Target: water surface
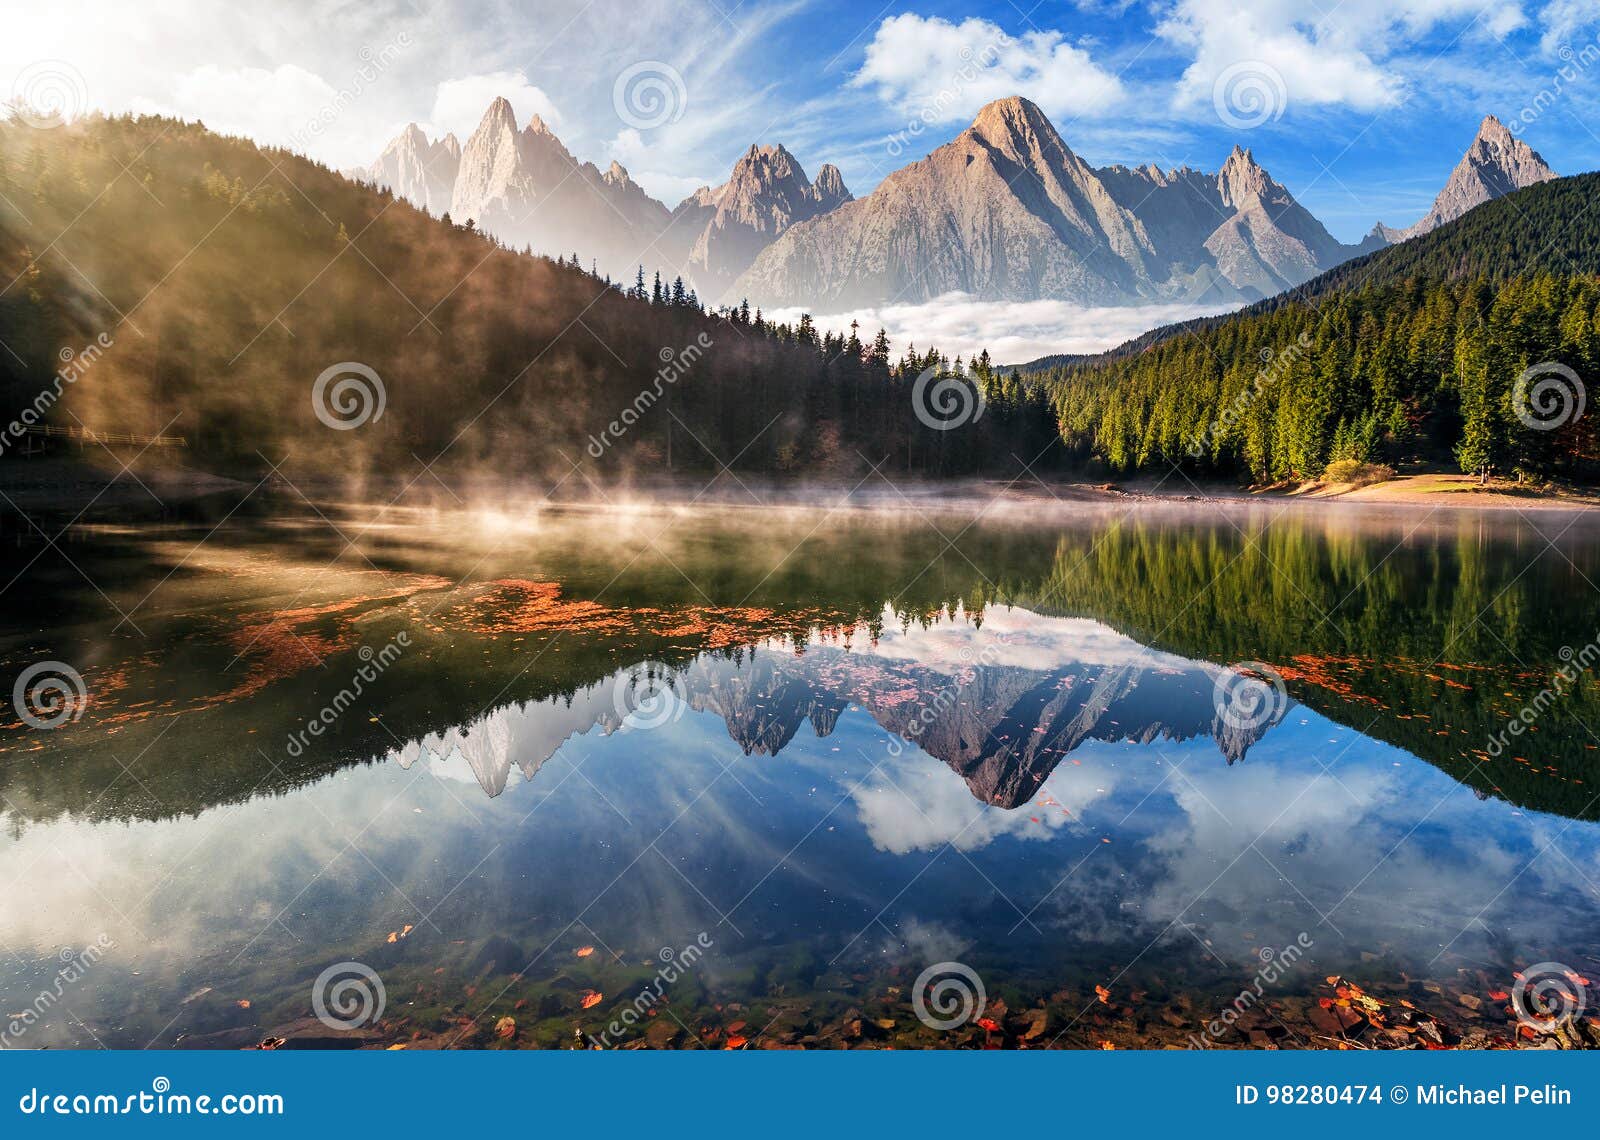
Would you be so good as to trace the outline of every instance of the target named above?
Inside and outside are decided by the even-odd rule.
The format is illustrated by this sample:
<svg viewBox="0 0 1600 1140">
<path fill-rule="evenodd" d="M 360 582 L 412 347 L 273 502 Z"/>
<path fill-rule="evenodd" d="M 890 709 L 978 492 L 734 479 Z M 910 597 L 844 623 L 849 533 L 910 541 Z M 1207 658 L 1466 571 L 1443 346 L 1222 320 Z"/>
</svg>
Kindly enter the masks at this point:
<svg viewBox="0 0 1600 1140">
<path fill-rule="evenodd" d="M 1062 510 L 1047 514 L 722 510 L 404 511 L 288 503 L 201 522 L 76 528 L 54 548 L 15 539 L 0 608 L 0 675 L 56 660 L 78 671 L 86 696 L 76 720 L 39 730 L 8 705 L 1 731 L 0 1013 L 36 1008 L 41 990 L 62 991 L 6 1045 L 236 1047 L 271 1037 L 338 1037 L 313 1020 L 313 989 L 327 967 L 359 962 L 383 981 L 385 1014 L 350 1038 L 376 1045 L 749 1047 L 1282 1045 L 1395 1044 L 1396 1031 L 1338 1022 L 1338 986 L 1426 1010 L 1451 1044 L 1486 1045 L 1516 1036 L 1503 995 L 1535 963 L 1600 969 L 1594 643 L 1600 620 L 1595 526 L 1569 513 L 1369 512 L 1298 508 Z M 987 1006 L 948 1031 L 924 1023 L 912 1004 L 925 970 L 955 962 L 982 981 Z M 1219 1034 L 1205 1027 L 1258 984 L 1262 1000 Z"/>
</svg>

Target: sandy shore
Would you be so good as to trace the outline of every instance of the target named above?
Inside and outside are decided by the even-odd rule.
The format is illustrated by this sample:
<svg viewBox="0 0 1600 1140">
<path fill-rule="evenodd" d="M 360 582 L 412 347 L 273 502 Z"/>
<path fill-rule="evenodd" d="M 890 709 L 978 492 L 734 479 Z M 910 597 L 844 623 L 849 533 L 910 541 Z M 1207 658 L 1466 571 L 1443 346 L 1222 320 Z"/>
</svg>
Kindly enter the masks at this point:
<svg viewBox="0 0 1600 1140">
<path fill-rule="evenodd" d="M 1309 483 L 1255 488 L 1213 484 L 1196 485 L 1177 477 L 1162 482 L 1143 480 L 1120 485 L 1128 495 L 1164 500 L 1211 499 L 1234 501 L 1264 500 L 1458 508 L 1534 510 L 1539 509 L 1584 510 L 1600 506 L 1600 491 L 1566 487 L 1536 487 L 1507 480 L 1493 480 L 1482 486 L 1476 477 L 1458 474 L 1401 475 L 1385 482 L 1359 487 L 1348 484 Z"/>
</svg>

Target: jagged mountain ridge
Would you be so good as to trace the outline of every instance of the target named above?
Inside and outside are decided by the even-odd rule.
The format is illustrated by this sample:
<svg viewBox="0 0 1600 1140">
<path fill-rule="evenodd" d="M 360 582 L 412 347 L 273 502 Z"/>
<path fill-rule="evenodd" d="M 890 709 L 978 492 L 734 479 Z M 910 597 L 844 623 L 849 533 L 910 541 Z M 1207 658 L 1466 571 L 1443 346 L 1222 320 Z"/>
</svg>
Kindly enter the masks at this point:
<svg viewBox="0 0 1600 1140">
<path fill-rule="evenodd" d="M 793 224 L 825 214 L 853 199 L 836 165 L 823 164 L 815 181 L 810 181 L 798 161 L 781 145 L 760 147 L 752 145 L 736 164 L 727 182 L 717 188 L 701 187 L 672 211 L 673 240 L 682 251 L 679 259 L 698 288 L 708 297 L 737 301 L 723 295 L 763 249 Z"/>
<path fill-rule="evenodd" d="M 823 164 L 814 182 L 782 145 L 751 146 L 720 187 L 702 187 L 672 210 L 647 194 L 615 160 L 605 171 L 575 157 L 537 114 L 519 130 L 511 103 L 497 97 L 464 145 L 451 134 L 432 142 L 416 123 L 409 124 L 368 168 L 344 172 L 349 177 L 381 186 L 438 216 L 448 212 L 457 223 L 469 220 L 507 244 L 554 256 L 576 253 L 619 279 L 630 279 L 638 266 L 657 266 L 681 275 L 708 300 L 717 299 L 763 248 L 795 222 L 816 218 L 852 198 L 836 165 Z"/>
<path fill-rule="evenodd" d="M 1236 146 L 1217 171 L 1114 165 L 1096 169 L 1072 152 L 1039 107 L 1014 96 L 989 103 L 956 139 L 890 175 L 865 199 L 852 197 L 837 167 L 825 163 L 814 181 L 782 145 L 751 146 L 719 187 L 702 186 L 671 211 L 650 196 L 614 161 L 605 172 L 574 157 L 537 116 L 519 131 L 509 102 L 497 98 L 464 146 L 449 135 L 435 143 L 412 123 L 366 171 L 352 172 L 426 208 L 475 222 L 504 241 L 551 254 L 577 252 L 624 280 L 641 264 L 681 275 L 707 302 L 841 310 L 897 302 L 916 303 L 953 291 L 1000 302 L 1057 299 L 1093 305 L 1161 301 L 1257 301 L 1304 283 L 1349 259 L 1422 234 L 1492 198 L 1555 177 L 1541 156 L 1488 116 L 1427 216 L 1403 230 L 1379 224 L 1357 245 L 1342 244 L 1244 149 Z"/>
<path fill-rule="evenodd" d="M 416 123 L 410 123 L 384 150 L 375 162 L 368 168 L 346 172 L 347 176 L 379 185 L 435 215 L 441 215 L 450 209 L 461 158 L 461 145 L 452 132 L 436 142 L 431 141 Z"/>
<path fill-rule="evenodd" d="M 1176 668 L 1076 663 L 1045 670 L 1009 665 L 947 667 L 884 659 L 818 646 L 801 655 L 760 649 L 741 664 L 705 656 L 694 661 L 672 684 L 690 708 L 722 717 L 730 737 L 746 755 L 777 756 L 808 723 L 819 738 L 831 736 L 845 708 L 856 704 L 886 730 L 951 767 L 981 802 L 1011 810 L 1029 802 L 1063 759 L 1087 741 L 1147 743 L 1210 737 L 1229 765 L 1237 761 L 1281 719 L 1286 707 L 1260 725 L 1242 727 L 1228 723 L 1215 707 L 1213 667 Z M 624 726 L 624 715 L 615 705 L 616 680 L 583 690 L 572 698 L 504 708 L 464 726 L 406 744 L 390 756 L 407 769 L 421 760 L 469 774 L 490 798 L 504 792 L 513 766 L 529 781 L 567 740 L 596 728 L 606 735 Z"/>
<path fill-rule="evenodd" d="M 1272 294 L 1363 250 L 1341 244 L 1245 151 L 1237 148 L 1215 175 L 1183 168 L 1163 173 L 1153 166 L 1094 168 L 1071 150 L 1038 106 L 1016 96 L 985 105 L 969 128 L 930 155 L 890 175 L 876 191 L 811 222 L 796 225 L 763 252 L 733 290 L 770 305 L 865 306 L 892 301 L 917 302 L 956 290 L 984 300 L 1023 301 L 1044 298 L 1100 304 L 1169 299 L 1252 299 Z"/>
</svg>

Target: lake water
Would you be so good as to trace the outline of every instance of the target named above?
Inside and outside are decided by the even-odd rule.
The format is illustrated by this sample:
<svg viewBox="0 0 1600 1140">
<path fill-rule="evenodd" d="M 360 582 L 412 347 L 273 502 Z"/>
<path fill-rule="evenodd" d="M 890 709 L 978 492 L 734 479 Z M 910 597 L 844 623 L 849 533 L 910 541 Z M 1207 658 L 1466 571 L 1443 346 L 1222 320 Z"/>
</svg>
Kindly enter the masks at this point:
<svg viewBox="0 0 1600 1140">
<path fill-rule="evenodd" d="M 1582 996 L 1600 957 L 1600 695 L 1596 682 L 1600 557 L 1595 524 L 1574 514 L 1137 505 L 992 512 L 708 510 L 382 511 L 293 501 L 176 523 L 76 526 L 53 548 L 10 532 L 0 610 L 0 821 L 0 1031 L 7 1046 L 238 1047 L 281 1036 L 294 1045 L 717 1047 L 1096 1047 L 1394 1045 L 1413 1037 L 1478 1047 L 1515 1040 L 1517 975 L 1551 968 Z M 43 661 L 70 667 L 68 698 L 16 706 L 11 683 Z"/>
</svg>

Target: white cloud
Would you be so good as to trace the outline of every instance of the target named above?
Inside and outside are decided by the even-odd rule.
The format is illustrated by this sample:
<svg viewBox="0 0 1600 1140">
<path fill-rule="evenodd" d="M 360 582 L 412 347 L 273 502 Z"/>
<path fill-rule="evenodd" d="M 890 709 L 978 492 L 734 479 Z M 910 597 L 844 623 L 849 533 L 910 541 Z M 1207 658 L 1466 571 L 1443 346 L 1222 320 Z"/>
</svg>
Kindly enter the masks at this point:
<svg viewBox="0 0 1600 1140">
<path fill-rule="evenodd" d="M 1059 767 L 1038 790 L 1034 810 L 1000 808 L 978 800 L 965 782 L 950 766 L 920 751 L 909 750 L 901 756 L 881 760 L 865 778 L 844 781 L 861 822 L 875 848 L 896 854 L 936 850 L 952 843 L 960 851 L 976 851 L 1005 836 L 1025 840 L 1049 840 L 1059 830 L 1083 830 L 1082 819 L 1094 804 L 1115 792 L 1116 774 L 1073 766 Z"/>
<path fill-rule="evenodd" d="M 1193 55 L 1192 61 L 1177 81 L 1174 104 L 1180 108 L 1212 107 L 1218 83 L 1239 72 L 1266 77 L 1267 97 L 1295 106 L 1344 106 L 1367 112 L 1398 105 L 1408 92 L 1408 53 L 1424 37 L 1445 24 L 1462 24 L 1462 38 L 1503 37 L 1526 23 L 1517 0 L 1349 0 L 1311 21 L 1304 6 L 1289 0 L 1181 0 L 1156 29 L 1160 35 Z"/>
<path fill-rule="evenodd" d="M 1585 42 L 1594 39 L 1600 23 L 1600 0 L 1551 0 L 1539 12 L 1539 21 L 1542 31 L 1540 43 L 1541 49 L 1546 55 L 1555 56 L 1565 47 L 1577 52 Z"/>
<path fill-rule="evenodd" d="M 1087 52 L 1069 43 L 1059 31 L 1032 31 L 1015 38 L 987 19 L 969 18 L 958 24 L 943 19 L 908 13 L 883 21 L 866 50 L 864 62 L 850 83 L 875 89 L 880 98 L 901 112 L 929 124 L 967 120 L 988 101 L 1019 94 L 1034 101 L 1050 116 L 1067 116 L 1104 109 L 1121 99 L 1124 90 L 1118 78 L 1095 63 Z"/>
<path fill-rule="evenodd" d="M 647 142 L 639 130 L 630 127 L 622 130 L 606 145 L 607 155 L 624 166 L 630 174 L 645 190 L 670 206 L 674 206 L 702 186 L 719 184 L 723 177 L 673 174 L 668 171 L 678 157 L 678 152 Z"/>
<path fill-rule="evenodd" d="M 271 70 L 254 67 L 226 67 L 206 63 L 177 78 L 169 104 L 185 117 L 203 119 L 211 129 L 226 133 L 245 135 L 257 140 L 278 145 L 290 145 L 299 129 L 316 120 L 322 108 L 330 106 L 338 95 L 335 89 L 319 76 L 293 64 L 283 64 Z"/>
<path fill-rule="evenodd" d="M 498 97 L 506 97 L 515 112 L 518 125 L 523 127 L 535 115 L 540 116 L 554 131 L 561 127 L 561 117 L 550 97 L 521 71 L 499 71 L 444 80 L 438 84 L 428 126 L 430 136 L 453 132 L 463 143 L 478 125 L 490 104 Z"/>
<path fill-rule="evenodd" d="M 922 351 L 934 346 L 953 359 L 958 354 L 967 360 L 986 347 L 994 363 L 1019 364 L 1055 353 L 1088 353 L 1106 350 L 1159 326 L 1230 310 L 1233 306 L 1178 304 L 1090 307 L 1048 300 L 1019 303 L 976 301 L 968 294 L 950 293 L 925 303 L 894 305 L 812 317 L 820 328 L 835 331 L 847 329 L 852 319 L 859 322 L 864 341 L 884 327 L 897 353 L 914 341 Z M 784 323 L 798 320 L 801 309 L 772 311 L 763 315 Z"/>
</svg>

